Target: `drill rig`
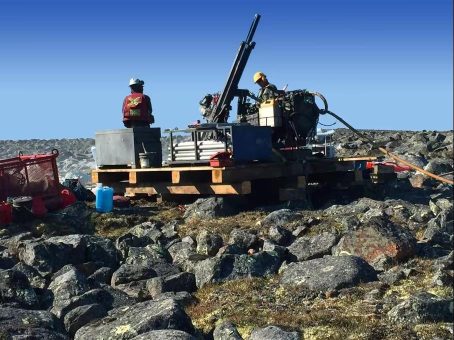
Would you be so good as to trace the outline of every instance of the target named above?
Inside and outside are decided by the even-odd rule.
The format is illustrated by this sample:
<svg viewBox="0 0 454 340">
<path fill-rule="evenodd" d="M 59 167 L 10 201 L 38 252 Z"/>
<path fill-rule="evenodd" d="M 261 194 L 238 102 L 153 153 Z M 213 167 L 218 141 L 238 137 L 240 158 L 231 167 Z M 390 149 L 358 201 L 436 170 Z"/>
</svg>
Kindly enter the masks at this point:
<svg viewBox="0 0 454 340">
<path fill-rule="evenodd" d="M 222 92 L 207 95 L 199 102 L 201 111 L 206 123 L 191 125 L 185 130 L 168 131 L 170 135 L 170 148 L 169 163 L 206 163 L 214 153 L 229 153 L 235 162 L 286 160 L 298 159 L 302 154 L 313 153 L 307 146 L 315 136 L 319 117 L 324 111 L 319 109 L 315 101 L 315 96 L 319 96 L 323 101 L 327 111 L 326 101 L 320 94 L 304 90 L 284 91 L 279 91 L 275 98 L 262 102 L 250 91 L 246 89 L 239 89 L 238 85 L 250 55 L 255 46 L 253 38 L 261 16 L 256 13 L 246 38 L 242 41 Z M 232 102 L 237 97 L 237 120 L 233 123 L 228 123 Z M 191 141 L 174 143 L 174 136 L 179 133 L 191 133 Z"/>
</svg>

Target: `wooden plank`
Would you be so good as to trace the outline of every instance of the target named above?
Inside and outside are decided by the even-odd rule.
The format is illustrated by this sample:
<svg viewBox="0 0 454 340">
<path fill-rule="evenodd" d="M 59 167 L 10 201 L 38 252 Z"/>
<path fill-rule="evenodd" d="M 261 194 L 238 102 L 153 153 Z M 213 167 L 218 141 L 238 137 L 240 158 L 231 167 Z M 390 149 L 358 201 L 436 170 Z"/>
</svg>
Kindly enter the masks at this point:
<svg viewBox="0 0 454 340">
<path fill-rule="evenodd" d="M 98 168 L 100 169 L 92 170 L 98 173 L 111 173 L 126 172 L 132 170 L 129 168 L 114 168 L 108 169 Z"/>
<path fill-rule="evenodd" d="M 126 187 L 125 192 L 125 196 L 132 197 L 136 195 L 137 194 L 147 194 L 150 196 L 155 195 L 159 194 L 158 193 L 154 187 Z"/>
<path fill-rule="evenodd" d="M 183 171 L 208 171 L 214 169 L 210 166 L 197 166 L 177 167 L 163 166 L 165 167 L 147 168 L 142 169 L 140 168 L 131 169 L 133 168 L 121 168 L 99 169 L 93 170 L 93 171 L 109 173 L 128 172 L 137 172 L 141 173 L 154 172 L 160 172 Z M 223 167 L 218 169 L 224 169 Z"/>
<path fill-rule="evenodd" d="M 207 184 L 211 182 L 211 171 L 204 170 L 196 171 L 184 171 L 180 170 L 178 171 L 172 171 L 172 183 L 175 184 L 185 184 L 203 183 L 207 183 Z"/>
<path fill-rule="evenodd" d="M 135 186 L 130 186 L 126 187 L 125 191 L 127 195 L 144 194 L 152 195 L 163 194 L 178 194 L 208 195 L 212 194 L 221 195 L 243 195 L 251 193 L 251 181 L 245 181 L 240 183 L 235 183 L 227 185 L 225 184 L 209 184 L 205 183 L 189 185 L 174 185 L 171 183 L 156 183 L 138 184 Z"/>
<path fill-rule="evenodd" d="M 205 184 L 187 185 L 173 186 L 169 186 L 168 189 L 171 194 L 206 194 L 229 195 L 242 195 L 251 193 L 251 183 L 248 181 L 237 184 L 232 184 L 228 185 L 224 184 L 211 184 L 207 185 Z"/>
</svg>

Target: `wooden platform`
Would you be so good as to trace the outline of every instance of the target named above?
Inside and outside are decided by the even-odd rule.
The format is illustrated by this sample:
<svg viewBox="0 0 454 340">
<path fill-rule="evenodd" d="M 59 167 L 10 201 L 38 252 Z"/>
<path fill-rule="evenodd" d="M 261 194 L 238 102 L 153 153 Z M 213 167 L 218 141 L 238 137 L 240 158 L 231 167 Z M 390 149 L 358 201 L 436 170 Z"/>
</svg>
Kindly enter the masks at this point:
<svg viewBox="0 0 454 340">
<path fill-rule="evenodd" d="M 131 196 L 142 194 L 151 196 L 156 195 L 247 195 L 265 189 L 267 185 L 278 187 L 280 195 L 287 197 L 298 197 L 300 190 L 306 188 L 308 181 L 319 181 L 335 179 L 341 182 L 362 182 L 362 174 L 355 170 L 355 161 L 371 161 L 377 159 L 373 157 L 356 157 L 354 158 L 343 158 L 325 159 L 315 158 L 298 162 L 276 163 L 255 163 L 217 168 L 209 166 L 182 166 L 176 167 L 166 166 L 158 168 L 138 169 L 125 168 L 121 169 L 97 169 L 92 171 L 92 182 L 112 186 L 116 192 Z"/>
</svg>

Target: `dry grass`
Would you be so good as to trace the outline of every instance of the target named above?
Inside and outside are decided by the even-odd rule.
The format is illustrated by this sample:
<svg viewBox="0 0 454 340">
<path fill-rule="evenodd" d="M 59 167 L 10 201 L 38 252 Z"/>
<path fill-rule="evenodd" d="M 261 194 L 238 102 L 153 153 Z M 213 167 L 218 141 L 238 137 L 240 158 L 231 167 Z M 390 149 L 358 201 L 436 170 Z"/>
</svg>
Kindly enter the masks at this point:
<svg viewBox="0 0 454 340">
<path fill-rule="evenodd" d="M 262 235 L 267 231 L 257 223 L 266 216 L 266 213 L 257 211 L 252 211 L 250 212 L 244 212 L 234 216 L 211 219 L 202 219 L 196 218 L 188 220 L 186 223 L 179 228 L 179 233 L 181 237 L 188 236 L 196 237 L 196 236 L 201 230 L 205 229 L 218 234 L 226 241 L 227 241 L 231 231 L 236 228 L 242 228 L 257 232 L 258 235 Z"/>
<path fill-rule="evenodd" d="M 219 284 L 208 284 L 195 293 L 198 302 L 188 307 L 187 311 L 195 326 L 207 335 L 214 329 L 217 321 L 226 319 L 234 323 L 243 337 L 247 338 L 254 328 L 275 325 L 290 331 L 297 330 L 307 339 L 417 339 L 431 339 L 435 337 L 447 338 L 450 332 L 444 324 L 419 325 L 415 327 L 388 323 L 386 315 L 387 310 L 383 310 L 379 302 L 365 301 L 364 295 L 376 287 L 371 284 L 361 285 L 333 298 L 318 297 L 304 288 L 290 287 L 282 287 L 277 276 L 269 278 L 258 278 L 237 280 Z M 132 226 L 147 221 L 159 221 L 166 223 L 175 220 L 181 220 L 184 211 L 179 205 L 147 203 L 142 214 L 128 215 L 114 215 L 104 214 L 95 218 L 98 234 L 111 238 L 121 236 Z M 226 241 L 234 228 L 246 228 L 254 232 L 259 236 L 267 236 L 268 228 L 258 224 L 268 213 L 258 211 L 241 213 L 235 216 L 212 219 L 192 219 L 181 225 L 178 230 L 181 237 L 189 235 L 195 238 L 200 230 L 206 229 L 218 234 Z M 432 284 L 433 273 L 433 261 L 424 259 L 415 259 L 411 265 L 417 269 L 415 273 L 393 285 L 385 292 L 385 297 L 392 294 L 400 301 L 420 291 L 427 291 L 444 298 L 453 298 L 453 287 L 439 287 Z M 308 228 L 306 233 L 310 235 L 326 231 L 336 231 L 340 232 L 343 228 L 334 216 L 327 216 L 319 212 L 308 212 L 302 214 L 300 219 L 288 225 L 288 229 L 292 230 L 309 219 L 319 217 L 320 221 Z"/>
<path fill-rule="evenodd" d="M 453 335 L 452 334 L 453 325 L 445 323 L 435 323 L 431 324 L 420 324 L 415 326 L 414 329 L 419 339 L 424 340 L 430 340 L 438 338 L 439 339 L 452 339 Z"/>
<path fill-rule="evenodd" d="M 148 202 L 144 200 L 134 202 L 133 200 L 131 209 L 120 210 L 116 210 L 110 213 L 101 214 L 97 213 L 92 213 L 91 221 L 94 225 L 96 234 L 111 239 L 115 239 L 125 234 L 128 230 L 134 226 L 144 222 L 159 222 L 166 223 L 182 217 L 182 212 L 177 205 L 168 203 L 162 203 L 158 204 L 153 202 Z"/>
<path fill-rule="evenodd" d="M 187 311 L 196 327 L 206 334 L 212 331 L 217 320 L 227 319 L 236 324 L 239 331 L 244 338 L 248 337 L 254 328 L 261 327 L 272 324 L 287 330 L 295 330 L 303 334 L 305 339 L 387 339 L 389 334 L 398 334 L 404 339 L 414 331 L 404 328 L 400 329 L 393 325 L 388 325 L 381 315 L 376 304 L 364 302 L 361 298 L 370 287 L 359 287 L 351 294 L 334 298 L 325 298 L 315 297 L 305 289 L 292 287 L 283 287 L 279 285 L 277 277 L 246 279 L 205 286 L 196 293 L 198 304 L 189 307 Z"/>
</svg>

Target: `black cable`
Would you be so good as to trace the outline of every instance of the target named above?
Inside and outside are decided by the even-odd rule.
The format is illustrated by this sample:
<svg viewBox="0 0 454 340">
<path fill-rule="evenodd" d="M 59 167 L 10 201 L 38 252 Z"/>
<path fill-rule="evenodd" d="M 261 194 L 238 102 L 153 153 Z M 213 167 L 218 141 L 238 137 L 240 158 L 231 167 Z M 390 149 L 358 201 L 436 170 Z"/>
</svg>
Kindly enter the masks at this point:
<svg viewBox="0 0 454 340">
<path fill-rule="evenodd" d="M 323 126 L 330 127 L 328 126 L 333 126 L 337 123 L 335 122 L 331 124 L 324 124 L 319 122 L 318 124 Z"/>
</svg>

